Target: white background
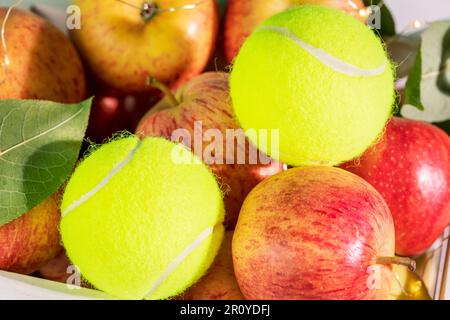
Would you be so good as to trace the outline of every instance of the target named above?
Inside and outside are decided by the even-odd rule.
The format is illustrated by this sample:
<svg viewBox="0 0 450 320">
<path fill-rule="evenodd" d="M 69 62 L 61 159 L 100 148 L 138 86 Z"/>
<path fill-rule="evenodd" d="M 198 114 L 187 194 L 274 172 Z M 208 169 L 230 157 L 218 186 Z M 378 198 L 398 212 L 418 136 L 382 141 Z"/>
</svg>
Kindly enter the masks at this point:
<svg viewBox="0 0 450 320">
<path fill-rule="evenodd" d="M 437 20 L 450 19 L 450 0 L 385 0 L 386 5 L 388 6 L 393 14 L 396 21 L 397 31 L 400 32 L 406 28 L 412 21 L 417 20 L 428 22 Z"/>
</svg>

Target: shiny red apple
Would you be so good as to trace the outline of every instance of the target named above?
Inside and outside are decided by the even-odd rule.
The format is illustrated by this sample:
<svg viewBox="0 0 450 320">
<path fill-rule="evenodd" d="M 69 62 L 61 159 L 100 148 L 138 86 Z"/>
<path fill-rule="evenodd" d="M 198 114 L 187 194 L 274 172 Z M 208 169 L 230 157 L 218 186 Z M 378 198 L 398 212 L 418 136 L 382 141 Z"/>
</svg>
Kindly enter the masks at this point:
<svg viewBox="0 0 450 320">
<path fill-rule="evenodd" d="M 383 138 L 357 160 L 345 164 L 343 168 L 360 176 L 370 183 L 381 193 L 388 204 L 393 215 L 396 232 L 396 252 L 401 255 L 412 256 L 419 255 L 428 249 L 450 223 L 450 138 L 445 132 L 433 125 L 422 122 L 394 117 L 388 125 Z"/>
<path fill-rule="evenodd" d="M 263 164 L 260 157 L 253 162 L 249 162 L 249 157 L 256 149 L 245 137 L 243 132 L 227 140 L 227 131 L 232 130 L 237 134 L 240 127 L 233 114 L 229 92 L 229 74 L 212 72 L 203 74 L 193 79 L 177 91 L 173 97 L 170 93 L 143 117 L 136 130 L 137 134 L 141 136 L 162 136 L 170 139 L 180 129 L 185 130 L 190 139 L 183 139 L 182 143 L 193 150 L 200 158 L 209 164 L 211 169 L 218 179 L 223 188 L 225 195 L 225 202 L 227 214 L 226 222 L 229 228 L 233 228 L 236 223 L 240 208 L 247 194 L 262 180 L 283 170 L 284 165 L 266 158 Z M 209 150 L 212 141 L 206 136 L 209 133 L 219 133 L 223 141 L 219 144 L 223 147 L 221 151 Z M 240 163 L 238 157 L 239 152 L 245 156 L 244 163 Z M 235 150 L 230 149 L 232 144 Z"/>
<path fill-rule="evenodd" d="M 394 279 L 391 264 L 401 262 L 413 263 L 407 258 L 394 257 L 395 237 L 393 221 L 387 205 L 380 194 L 363 179 L 342 169 L 326 167 L 294 168 L 274 176 L 260 183 L 247 197 L 242 207 L 234 235 L 232 245 L 234 265 L 237 279 L 242 292 L 247 299 L 345 299 L 388 299 L 391 286 Z"/>
</svg>

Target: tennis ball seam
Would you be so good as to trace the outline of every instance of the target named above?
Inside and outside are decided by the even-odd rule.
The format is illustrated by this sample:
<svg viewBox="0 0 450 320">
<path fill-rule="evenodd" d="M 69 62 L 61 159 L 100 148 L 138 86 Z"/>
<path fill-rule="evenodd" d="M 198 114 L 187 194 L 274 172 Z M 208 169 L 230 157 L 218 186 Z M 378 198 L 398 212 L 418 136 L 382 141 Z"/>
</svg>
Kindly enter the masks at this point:
<svg viewBox="0 0 450 320">
<path fill-rule="evenodd" d="M 66 216 L 66 215 L 80 206 L 87 201 L 96 194 L 116 175 L 131 161 L 136 153 L 142 145 L 142 141 L 140 139 L 137 144 L 129 153 L 123 160 L 116 164 L 110 172 L 91 190 L 84 194 L 77 200 L 71 203 L 62 213 L 62 217 Z"/>
<path fill-rule="evenodd" d="M 213 234 L 215 227 L 209 227 L 200 233 L 200 235 L 192 242 L 176 257 L 172 260 L 164 271 L 158 279 L 154 283 L 149 291 L 144 297 L 148 297 L 152 295 L 160 286 L 173 272 L 197 247 L 201 245 L 203 241 Z"/>
<path fill-rule="evenodd" d="M 277 33 L 287 38 L 292 41 L 323 64 L 337 72 L 342 74 L 354 77 L 367 77 L 378 76 L 382 74 L 386 71 L 386 59 L 382 65 L 375 69 L 366 69 L 355 66 L 347 62 L 335 57 L 324 50 L 320 48 L 317 48 L 307 43 L 296 36 L 289 28 L 270 25 L 265 25 L 260 27 L 257 31 L 260 32 L 265 30 Z"/>
<path fill-rule="evenodd" d="M 167 266 L 158 278 L 150 286 L 151 289 L 144 295 L 147 299 L 155 293 L 168 277 L 169 278 L 179 265 L 207 239 L 211 236 L 218 227 L 223 225 L 220 223 L 213 226 L 209 226 L 204 230 L 177 255 Z M 124 159 L 115 164 L 113 168 L 109 172 L 96 186 L 76 200 L 71 203 L 62 213 L 62 218 L 82 205 L 98 193 L 101 189 L 105 187 L 111 179 L 115 176 L 128 164 L 132 161 L 136 154 L 143 144 L 143 140 L 137 140 L 136 146 L 131 149 Z"/>
<path fill-rule="evenodd" d="M 353 18 L 338 11 L 321 7 L 301 6 L 283 12 L 267 20 L 247 39 L 235 60 L 232 70 L 230 89 L 234 112 L 239 123 L 246 130 L 261 130 L 279 133 L 275 141 L 271 136 L 261 140 L 247 135 L 260 149 L 276 159 L 296 166 L 309 165 L 336 165 L 360 155 L 376 140 L 392 113 L 394 89 L 394 74 L 389 58 L 381 40 L 366 26 Z"/>
</svg>

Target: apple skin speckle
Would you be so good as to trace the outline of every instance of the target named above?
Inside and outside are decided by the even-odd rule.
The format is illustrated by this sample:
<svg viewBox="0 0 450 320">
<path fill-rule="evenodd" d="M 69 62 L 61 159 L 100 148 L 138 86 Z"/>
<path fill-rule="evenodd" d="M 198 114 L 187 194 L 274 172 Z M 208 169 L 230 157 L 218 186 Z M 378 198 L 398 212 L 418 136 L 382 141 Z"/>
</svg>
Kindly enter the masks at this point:
<svg viewBox="0 0 450 320">
<path fill-rule="evenodd" d="M 0 66 L 0 99 L 39 99 L 65 103 L 74 103 L 79 102 L 86 98 L 86 88 L 85 75 L 82 63 L 74 46 L 62 32 L 45 20 L 29 12 L 14 8 L 6 24 L 6 41 L 10 63 L 5 74 L 4 68 Z M 2 22 L 8 8 L 0 8 L 0 20 Z M 3 62 L 3 52 L 0 48 L 0 57 Z"/>
<path fill-rule="evenodd" d="M 400 255 L 415 256 L 425 252 L 441 234 L 450 223 L 450 139 L 447 134 L 437 127 L 427 123 L 394 117 L 388 125 L 383 139 L 366 152 L 361 158 L 343 165 L 343 168 L 360 176 L 370 183 L 382 194 L 389 206 L 393 216 L 396 230 L 396 253 Z"/>
<path fill-rule="evenodd" d="M 156 13 L 154 17 L 145 23 L 137 9 L 118 1 L 104 0 L 74 0 L 73 4 L 79 6 L 82 13 L 82 27 L 71 31 L 71 36 L 88 67 L 103 84 L 122 93 L 139 93 L 148 92 L 153 89 L 147 85 L 147 78 L 150 76 L 164 83 L 172 88 L 176 88 L 203 71 L 212 55 L 218 34 L 219 20 L 216 0 L 204 0 L 192 10 L 185 10 L 181 9 L 170 12 Z M 166 0 L 157 3 L 163 9 L 180 7 L 180 0 Z M 132 0 L 136 6 L 141 6 L 143 1 Z"/>
<path fill-rule="evenodd" d="M 394 278 L 390 266 L 377 265 L 377 257 L 393 257 L 395 247 L 395 235 L 393 221 L 387 205 L 379 193 L 360 177 L 338 168 L 322 167 L 306 167 L 287 170 L 263 181 L 251 191 L 243 204 L 234 235 L 232 244 L 234 267 L 241 291 L 247 299 L 305 300 L 336 299 L 348 300 L 361 299 L 386 299 Z M 372 267 L 378 268 L 381 281 L 378 289 L 369 288 L 368 281 Z"/>
</svg>

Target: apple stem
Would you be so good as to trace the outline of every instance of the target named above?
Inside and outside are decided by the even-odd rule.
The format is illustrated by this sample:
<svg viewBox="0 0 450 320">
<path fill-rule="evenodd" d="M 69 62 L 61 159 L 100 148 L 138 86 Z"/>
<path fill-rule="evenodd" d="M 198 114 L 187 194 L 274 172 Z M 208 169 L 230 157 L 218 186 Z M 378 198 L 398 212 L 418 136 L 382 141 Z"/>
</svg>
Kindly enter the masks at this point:
<svg viewBox="0 0 450 320">
<path fill-rule="evenodd" d="M 151 1 L 152 2 L 144 2 L 141 9 L 141 16 L 144 22 L 148 22 L 154 17 L 158 10 L 158 8 L 156 4 Z"/>
<path fill-rule="evenodd" d="M 395 264 L 398 265 L 402 265 L 408 267 L 411 271 L 415 271 L 416 269 L 416 261 L 408 257 L 401 257 L 396 256 L 392 257 L 378 257 L 376 261 L 378 263 L 376 264 L 391 265 Z"/>
<path fill-rule="evenodd" d="M 148 77 L 148 85 L 149 85 L 161 91 L 170 102 L 175 106 L 179 105 L 179 102 L 171 90 L 165 85 L 156 79 L 152 77 Z"/>
</svg>

